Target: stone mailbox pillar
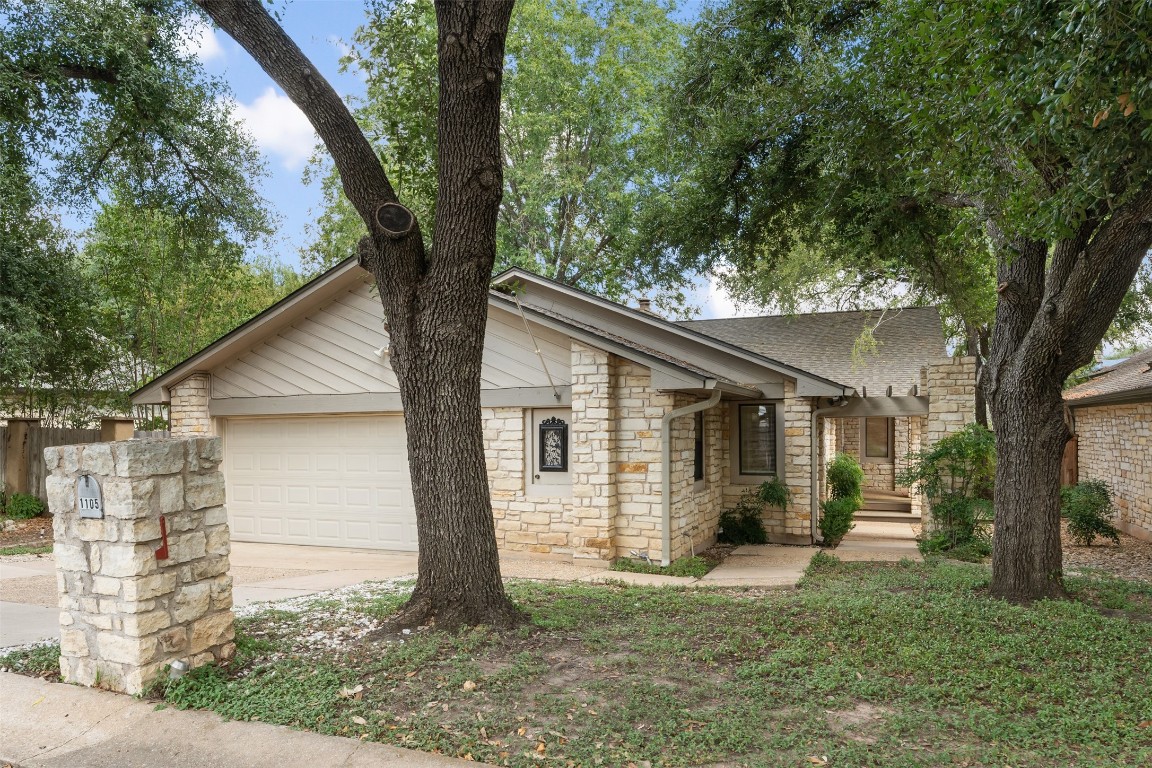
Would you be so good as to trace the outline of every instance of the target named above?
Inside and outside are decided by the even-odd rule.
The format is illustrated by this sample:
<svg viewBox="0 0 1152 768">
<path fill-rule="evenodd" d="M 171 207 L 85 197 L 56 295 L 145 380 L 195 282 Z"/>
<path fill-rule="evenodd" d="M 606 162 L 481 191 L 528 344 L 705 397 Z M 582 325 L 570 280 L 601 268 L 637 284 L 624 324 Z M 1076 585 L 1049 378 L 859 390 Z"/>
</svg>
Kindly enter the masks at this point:
<svg viewBox="0 0 1152 768">
<path fill-rule="evenodd" d="M 223 476 L 217 469 L 223 454 L 219 437 L 138 440 L 45 448 L 49 505 L 52 513 L 61 615 L 61 672 L 65 681 L 133 694 L 144 692 L 173 660 L 184 660 L 190 668 L 233 656 L 232 580 L 229 571 L 229 542 Z M 99 502 L 93 502 L 93 482 L 99 487 Z M 103 517 L 93 517 L 96 505 Z"/>
</svg>

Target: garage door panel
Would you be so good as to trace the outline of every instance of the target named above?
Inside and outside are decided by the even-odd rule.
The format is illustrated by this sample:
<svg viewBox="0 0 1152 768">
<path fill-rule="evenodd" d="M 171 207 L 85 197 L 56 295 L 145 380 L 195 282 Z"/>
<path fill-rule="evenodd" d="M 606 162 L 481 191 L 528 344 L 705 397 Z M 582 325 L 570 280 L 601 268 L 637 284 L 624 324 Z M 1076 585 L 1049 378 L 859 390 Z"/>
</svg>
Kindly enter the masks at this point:
<svg viewBox="0 0 1152 768">
<path fill-rule="evenodd" d="M 402 418 L 397 416 L 234 418 L 225 423 L 224 469 L 227 483 L 229 512 L 234 538 L 242 540 L 406 550 L 416 550 L 415 523 Z"/>
</svg>

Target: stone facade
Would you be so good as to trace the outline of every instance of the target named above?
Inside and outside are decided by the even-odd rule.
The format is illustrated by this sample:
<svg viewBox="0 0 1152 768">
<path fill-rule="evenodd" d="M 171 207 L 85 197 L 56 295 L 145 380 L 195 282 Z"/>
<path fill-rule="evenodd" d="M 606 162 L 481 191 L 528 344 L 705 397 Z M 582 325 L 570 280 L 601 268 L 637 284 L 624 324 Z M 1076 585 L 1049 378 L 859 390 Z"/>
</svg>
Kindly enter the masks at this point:
<svg viewBox="0 0 1152 768">
<path fill-rule="evenodd" d="M 54 543 L 61 614 L 61 672 L 65 681 L 133 694 L 143 693 L 173 660 L 185 660 L 191 668 L 233 656 L 232 577 L 228 574 L 230 550 L 223 477 L 217 469 L 223 455 L 219 437 L 122 441 L 45 449 L 49 506 L 53 515 Z M 77 508 L 77 479 L 89 473 L 103 490 L 104 519 L 82 519 Z M 162 544 L 161 519 L 166 523 L 168 559 L 156 558 Z"/>
<path fill-rule="evenodd" d="M 1111 487 L 1118 512 L 1117 527 L 1135 537 L 1152 541 L 1152 402 L 1074 408 L 1073 412 L 1077 442 L 1078 481 L 1101 480 Z"/>
<path fill-rule="evenodd" d="M 924 377 L 929 399 L 929 411 L 924 436 L 925 447 L 933 445 L 948 435 L 975 421 L 976 358 L 972 357 L 953 357 L 929 366 Z"/>
<path fill-rule="evenodd" d="M 208 373 L 194 373 L 173 386 L 170 392 L 171 398 L 169 416 L 170 432 L 173 437 L 188 436 L 203 436 L 213 434 L 212 422 L 209 415 L 210 377 Z"/>
</svg>

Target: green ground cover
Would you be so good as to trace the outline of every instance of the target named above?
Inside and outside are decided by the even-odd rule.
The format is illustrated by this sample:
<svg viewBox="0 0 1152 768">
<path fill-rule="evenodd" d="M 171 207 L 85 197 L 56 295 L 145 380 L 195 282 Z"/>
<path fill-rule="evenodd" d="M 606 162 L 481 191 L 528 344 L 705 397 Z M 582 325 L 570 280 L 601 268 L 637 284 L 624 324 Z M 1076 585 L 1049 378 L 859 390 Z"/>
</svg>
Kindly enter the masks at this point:
<svg viewBox="0 0 1152 768">
<path fill-rule="evenodd" d="M 157 692 L 171 706 L 208 708 L 235 719 L 251 719 L 515 766 L 812 766 L 1147 766 L 1152 758 L 1152 585 L 1110 578 L 1069 578 L 1075 600 L 1016 606 L 986 598 L 987 567 L 962 563 L 846 564 L 820 554 L 798 590 L 701 590 L 523 583 L 511 584 L 512 596 L 534 616 L 532 624 L 510 634 L 477 629 L 454 636 L 431 631 L 350 639 L 339 627 L 370 628 L 402 603 L 405 589 L 386 586 L 312 601 L 302 608 L 266 610 L 240 619 L 240 653 L 231 670 L 201 669 Z"/>
</svg>

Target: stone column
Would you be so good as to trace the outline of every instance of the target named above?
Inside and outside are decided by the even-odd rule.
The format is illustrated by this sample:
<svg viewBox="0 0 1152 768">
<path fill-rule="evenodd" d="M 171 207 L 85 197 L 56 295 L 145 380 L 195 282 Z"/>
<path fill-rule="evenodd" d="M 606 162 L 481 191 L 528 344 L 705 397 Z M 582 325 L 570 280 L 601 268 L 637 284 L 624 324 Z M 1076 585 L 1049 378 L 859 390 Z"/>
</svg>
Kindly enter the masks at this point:
<svg viewBox="0 0 1152 768">
<path fill-rule="evenodd" d="M 615 454 L 616 423 L 614 402 L 611 389 L 612 369 L 609 353 L 574 341 L 571 348 L 572 438 L 571 474 L 572 484 L 572 517 L 571 546 L 574 559 L 611 560 L 615 555 L 617 492 Z"/>
<path fill-rule="evenodd" d="M 223 455 L 220 438 L 138 440 L 45 448 L 49 505 L 53 515 L 54 543 L 61 614 L 61 672 L 65 681 L 133 694 L 143 693 L 177 658 L 194 667 L 233 656 L 232 580 L 229 571 L 229 532 L 224 505 L 224 480 L 217 468 Z M 101 488 L 104 518 L 81 518 L 77 503 L 77 480 L 88 473 Z"/>
<path fill-rule="evenodd" d="M 966 425 L 975 422 L 976 361 L 974 357 L 953 357 L 931 365 L 927 371 L 927 382 L 929 405 L 926 433 L 923 437 L 924 448 L 929 448 L 946 436 L 958 431 Z"/>
<path fill-rule="evenodd" d="M 39 429 L 40 419 L 8 418 L 6 433 L 6 443 L 4 453 L 3 481 L 0 485 L 0 490 L 10 493 L 36 493 L 31 487 L 30 458 L 30 439 L 33 431 Z"/>
<path fill-rule="evenodd" d="M 813 436 L 811 424 L 812 404 L 811 399 L 795 396 L 795 383 L 785 380 L 784 418 L 784 455 L 779 463 L 783 478 L 791 493 L 791 503 L 783 521 L 783 533 L 770 536 L 773 543 L 796 544 L 808 544 L 812 542 L 811 527 L 811 492 L 813 473 L 811 453 Z M 770 516 L 781 512 L 769 512 Z"/>
<path fill-rule="evenodd" d="M 100 429 L 101 433 L 100 438 L 101 442 L 110 442 L 133 439 L 134 433 L 134 420 L 130 418 L 102 418 L 100 422 Z"/>
<path fill-rule="evenodd" d="M 209 412 L 210 380 L 209 373 L 198 372 L 190 375 L 170 388 L 170 407 L 169 416 L 170 432 L 173 437 L 188 436 L 211 435 L 213 431 Z"/>
</svg>

